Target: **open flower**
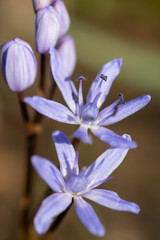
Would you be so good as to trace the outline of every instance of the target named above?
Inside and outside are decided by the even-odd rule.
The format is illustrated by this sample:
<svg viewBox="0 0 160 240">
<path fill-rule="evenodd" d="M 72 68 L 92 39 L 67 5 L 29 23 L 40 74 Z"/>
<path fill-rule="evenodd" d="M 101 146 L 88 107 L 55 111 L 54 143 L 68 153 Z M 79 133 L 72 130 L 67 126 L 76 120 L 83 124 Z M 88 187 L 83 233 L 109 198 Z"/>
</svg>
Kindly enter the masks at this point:
<svg viewBox="0 0 160 240">
<path fill-rule="evenodd" d="M 83 103 L 82 80 L 85 76 L 81 76 L 78 93 L 74 84 L 70 78 L 66 74 L 60 59 L 58 52 L 54 49 L 50 50 L 51 60 L 50 59 L 52 73 L 57 85 L 59 88 L 70 110 L 63 105 L 54 101 L 48 100 L 44 98 L 36 96 L 32 97 L 27 97 L 23 100 L 35 109 L 40 113 L 50 118 L 64 123 L 81 125 L 74 133 L 72 137 L 80 139 L 83 143 L 91 143 L 92 141 L 91 137 L 88 134 L 88 128 L 95 135 L 103 141 L 114 147 L 125 148 L 135 148 L 137 144 L 133 141 L 129 141 L 123 138 L 112 131 L 102 126 L 107 126 L 117 122 L 125 118 L 139 110 L 145 106 L 150 100 L 150 96 L 146 95 L 142 96 L 124 103 L 124 98 L 122 94 L 120 94 L 120 98 L 112 104 L 101 111 L 98 111 L 105 100 L 109 92 L 112 83 L 119 73 L 121 68 L 122 63 L 122 59 L 116 59 L 109 62 L 104 65 L 91 85 L 86 100 L 86 104 Z"/>
<path fill-rule="evenodd" d="M 83 168 L 80 172 L 78 165 L 78 156 L 68 138 L 63 132 L 55 131 L 52 136 L 60 163 L 60 172 L 55 165 L 46 159 L 36 155 L 32 157 L 32 163 L 39 175 L 50 187 L 55 193 L 46 198 L 42 203 L 34 219 L 34 223 L 37 233 L 44 234 L 49 228 L 51 224 L 57 216 L 67 209 L 74 200 L 76 214 L 88 231 L 97 236 L 103 236 L 105 233 L 105 229 L 90 204 L 82 198 L 86 198 L 108 208 L 120 211 L 127 211 L 135 213 L 139 213 L 140 209 L 137 204 L 121 199 L 115 192 L 108 190 L 94 188 L 107 181 L 110 174 L 120 165 L 127 153 L 129 149 L 110 148 L 97 158 L 88 168 Z M 122 138 L 130 140 L 130 136 L 125 134 Z"/>
</svg>

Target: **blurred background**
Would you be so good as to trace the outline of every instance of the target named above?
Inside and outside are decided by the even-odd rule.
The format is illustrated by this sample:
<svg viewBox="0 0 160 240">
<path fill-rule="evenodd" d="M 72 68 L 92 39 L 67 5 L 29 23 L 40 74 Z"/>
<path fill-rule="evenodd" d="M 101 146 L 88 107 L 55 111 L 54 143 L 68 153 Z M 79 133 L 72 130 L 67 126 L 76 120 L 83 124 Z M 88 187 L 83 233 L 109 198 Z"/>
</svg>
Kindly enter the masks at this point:
<svg viewBox="0 0 160 240">
<path fill-rule="evenodd" d="M 134 98 L 147 93 L 152 96 L 152 100 L 143 110 L 109 128 L 119 134 L 129 133 L 138 144 L 138 148 L 130 151 L 121 166 L 112 174 L 113 179 L 105 184 L 104 188 L 115 191 L 124 199 L 138 203 L 141 208 L 140 215 L 135 215 L 130 213 L 118 212 L 93 204 L 94 208 L 107 230 L 106 235 L 100 239 L 111 240 L 119 239 L 128 240 L 159 240 L 160 212 L 160 149 L 159 145 L 160 135 L 160 109 L 159 105 L 160 97 L 160 1 L 154 0 L 137 0 L 133 1 L 123 0 L 103 0 L 99 1 L 93 0 L 66 0 L 65 3 L 68 9 L 72 21 L 69 31 L 75 39 L 77 54 L 77 65 L 72 79 L 75 79 L 78 75 L 83 74 L 87 76 L 88 80 L 83 87 L 86 94 L 92 81 L 104 63 L 115 58 L 123 57 L 123 66 L 120 74 L 114 82 L 104 107 L 116 100 L 121 91 L 127 100 Z M 0 200 L 0 239 L 4 240 L 15 239 L 18 220 L 18 208 L 23 187 L 25 172 L 25 148 L 24 129 L 21 117 L 16 94 L 11 92 L 5 84 L 1 73 L 0 78 Z M 32 5 L 32 1 L 20 0 L 0 0 L 0 44 L 17 37 L 21 38 L 31 45 L 39 62 L 39 56 L 36 52 L 34 38 L 34 26 L 35 16 Z M 37 143 L 36 153 L 58 163 L 51 137 L 52 131 L 56 129 L 64 130 L 70 137 L 77 127 L 58 123 L 49 119 L 44 118 L 44 130 Z M 98 239 L 89 233 L 80 223 L 72 207 L 60 227 L 56 232 L 53 239 L 88 239 Z M 80 166 L 88 165 L 98 157 L 109 146 L 94 137 L 94 146 L 79 144 L 79 160 Z M 46 185 L 35 173 L 35 183 L 33 187 L 33 197 L 39 198 Z M 54 99 L 64 102 L 58 88 Z M 36 84 L 27 91 L 28 95 L 35 94 Z"/>
</svg>

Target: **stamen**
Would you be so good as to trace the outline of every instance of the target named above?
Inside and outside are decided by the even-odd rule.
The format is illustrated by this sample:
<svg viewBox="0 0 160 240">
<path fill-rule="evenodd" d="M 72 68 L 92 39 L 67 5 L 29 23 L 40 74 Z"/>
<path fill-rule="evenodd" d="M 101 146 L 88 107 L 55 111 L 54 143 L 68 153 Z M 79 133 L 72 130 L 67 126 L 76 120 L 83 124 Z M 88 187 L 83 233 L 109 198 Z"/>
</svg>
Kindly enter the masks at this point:
<svg viewBox="0 0 160 240">
<path fill-rule="evenodd" d="M 80 75 L 74 80 L 76 81 L 85 80 L 86 82 L 87 78 L 85 75 Z"/>
<path fill-rule="evenodd" d="M 73 92 L 72 91 L 72 96 L 74 101 L 75 101 L 76 104 L 78 104 L 78 99 L 77 95 Z"/>
<path fill-rule="evenodd" d="M 102 74 L 101 73 L 100 77 L 102 80 L 107 81 L 107 76 L 106 76 Z"/>
<path fill-rule="evenodd" d="M 125 96 L 121 93 L 119 93 L 121 103 L 124 104 L 125 102 Z"/>
<path fill-rule="evenodd" d="M 125 102 L 125 96 L 121 93 L 119 93 L 121 105 L 122 104 L 126 103 Z M 114 111 L 112 115 L 113 116 L 117 113 L 118 109 L 118 104 L 114 107 Z"/>
</svg>

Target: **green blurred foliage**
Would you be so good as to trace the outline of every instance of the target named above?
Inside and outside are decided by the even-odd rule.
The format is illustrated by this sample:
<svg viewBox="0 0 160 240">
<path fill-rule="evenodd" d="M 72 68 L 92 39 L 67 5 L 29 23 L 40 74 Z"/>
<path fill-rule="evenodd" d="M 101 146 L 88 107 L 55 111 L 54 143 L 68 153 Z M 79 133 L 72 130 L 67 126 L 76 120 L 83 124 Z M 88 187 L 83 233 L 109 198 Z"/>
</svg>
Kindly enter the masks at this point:
<svg viewBox="0 0 160 240">
<path fill-rule="evenodd" d="M 124 65 L 120 77 L 124 81 L 129 85 L 133 85 L 136 89 L 140 88 L 158 95 L 160 91 L 160 80 L 159 82 L 160 70 L 159 66 L 160 60 L 160 2 L 155 0 L 153 1 L 142 1 L 110 0 L 106 1 L 104 0 L 98 1 L 94 0 L 92 1 L 78 0 L 76 1 L 70 0 L 65 2 L 71 11 L 72 21 L 71 32 L 75 39 L 78 53 L 78 60 L 83 64 L 91 69 L 98 71 L 101 66 L 106 62 L 114 58 L 123 57 L 124 59 Z"/>
</svg>

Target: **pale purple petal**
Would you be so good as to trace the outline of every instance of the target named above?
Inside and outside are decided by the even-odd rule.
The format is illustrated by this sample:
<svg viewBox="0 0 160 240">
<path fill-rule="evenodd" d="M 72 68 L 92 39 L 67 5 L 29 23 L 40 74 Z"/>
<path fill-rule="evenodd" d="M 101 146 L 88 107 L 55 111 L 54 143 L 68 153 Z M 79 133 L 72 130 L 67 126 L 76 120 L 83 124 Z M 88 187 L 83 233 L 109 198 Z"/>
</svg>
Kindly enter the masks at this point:
<svg viewBox="0 0 160 240">
<path fill-rule="evenodd" d="M 114 80 L 118 75 L 120 71 L 122 64 L 122 59 L 115 59 L 105 64 L 102 68 L 93 82 L 89 90 L 87 97 L 87 102 L 91 102 L 100 91 L 101 93 L 101 94 L 98 101 L 97 106 L 100 108 L 104 101 L 105 101 L 106 97 L 108 94 L 111 86 Z M 100 78 L 101 74 L 105 75 L 103 76 L 107 76 L 107 80 L 105 81 Z M 100 89 L 99 89 L 98 85 L 99 87 L 100 82 L 102 82 Z"/>
<path fill-rule="evenodd" d="M 73 133 L 74 134 L 70 137 L 74 138 L 79 139 L 84 143 L 92 144 L 92 140 L 91 136 L 88 135 L 88 128 L 81 126 Z"/>
<path fill-rule="evenodd" d="M 93 189 L 102 184 L 107 182 L 108 181 L 112 179 L 112 176 L 102 179 L 100 177 L 100 180 L 96 182 L 95 181 L 92 185 L 88 185 L 88 189 Z"/>
<path fill-rule="evenodd" d="M 53 77 L 56 83 L 62 94 L 64 99 L 69 107 L 72 111 L 74 114 L 76 110 L 76 105 L 73 96 L 73 91 L 76 96 L 77 96 L 77 91 L 72 81 L 68 76 L 63 66 L 62 62 L 58 53 L 56 49 L 51 49 L 50 52 L 50 64 Z"/>
<path fill-rule="evenodd" d="M 79 173 L 79 169 L 78 162 L 79 154 L 77 151 L 76 154 L 73 170 L 73 174 L 76 175 L 80 174 Z"/>
<path fill-rule="evenodd" d="M 54 142 L 58 157 L 60 164 L 60 168 L 61 172 L 63 175 L 65 179 L 67 179 L 72 175 L 72 171 L 76 169 L 74 167 L 76 156 L 74 148 L 71 143 L 68 137 L 62 132 L 57 130 L 52 133 L 52 138 Z"/>
<path fill-rule="evenodd" d="M 75 117 L 74 115 L 68 108 L 61 104 L 57 102 L 50 100 L 38 96 L 34 96 L 32 97 L 28 97 L 24 98 L 24 102 L 27 103 L 37 111 L 43 115 L 47 116 L 47 117 L 55 120 L 61 122 L 71 124 L 77 124 L 76 120 L 75 122 Z"/>
<path fill-rule="evenodd" d="M 124 159 L 129 149 L 125 149 L 109 147 L 111 148 L 108 149 L 102 154 L 87 168 L 86 172 L 86 176 L 89 183 L 88 186 L 90 188 L 95 187 L 102 183 L 101 181 L 106 181 L 107 179 L 110 175 L 121 163 Z M 127 140 L 130 141 L 131 141 L 131 139 L 129 135 L 125 134 L 122 137 Z"/>
<path fill-rule="evenodd" d="M 36 47 L 38 52 L 41 53 L 48 53 L 49 49 L 55 47 L 59 35 L 60 27 L 59 18 L 56 11 L 50 6 L 47 7 L 42 9 L 37 12 L 36 17 Z"/>
<path fill-rule="evenodd" d="M 70 18 L 66 7 L 63 1 L 59 0 L 55 0 L 52 5 L 59 16 L 60 20 L 60 27 L 59 38 L 60 38 L 68 31 L 70 24 Z"/>
<path fill-rule="evenodd" d="M 138 205 L 132 202 L 129 202 L 120 198 L 117 193 L 116 193 L 112 191 L 100 189 L 94 189 L 84 194 L 83 197 L 87 197 L 86 198 L 95 202 L 101 205 L 109 208 L 112 209 L 120 211 L 126 211 L 134 213 L 139 213 L 140 209 Z"/>
<path fill-rule="evenodd" d="M 9 87 L 12 91 L 20 92 L 25 90 L 29 87 L 34 83 L 37 71 L 37 62 L 34 54 L 30 45 L 26 42 L 18 38 L 16 38 L 12 41 L 10 41 L 2 45 L 1 50 L 1 58 L 2 70 L 4 78 Z"/>
<path fill-rule="evenodd" d="M 54 0 L 32 0 L 33 4 L 33 5 L 35 12 L 41 9 L 49 6 Z"/>
<path fill-rule="evenodd" d="M 114 114 L 115 114 L 117 107 L 117 106 L 120 101 L 120 99 L 119 99 L 113 103 L 105 108 L 101 111 L 99 112 L 98 117 L 96 121 L 97 121 L 97 124 L 101 126 L 103 122 L 104 121 L 109 119 L 107 118 L 109 118 Z"/>
<path fill-rule="evenodd" d="M 55 49 L 57 49 L 59 54 L 62 61 L 62 63 L 66 72 L 68 76 L 71 76 L 74 70 L 76 62 L 76 53 L 75 46 L 73 38 L 69 35 L 65 35 L 59 42 Z"/>
<path fill-rule="evenodd" d="M 98 127 L 96 128 L 91 128 L 92 133 L 98 137 L 98 138 L 107 143 L 111 146 L 113 147 L 120 148 L 130 148 L 128 149 L 136 148 L 137 146 L 137 144 L 133 141 L 128 141 L 128 140 L 123 138 L 119 135 L 108 129 L 103 127 Z"/>
<path fill-rule="evenodd" d="M 57 216 L 68 208 L 72 201 L 72 197 L 69 196 L 65 193 L 54 193 L 45 199 L 42 203 L 34 219 L 34 225 L 37 233 L 40 234 L 44 234 L 49 228 L 55 217 Z"/>
<path fill-rule="evenodd" d="M 8 48 L 13 44 L 14 44 L 14 40 L 9 40 L 11 41 L 5 42 L 5 43 L 1 45 L 1 62 L 3 57 L 3 56 Z"/>
<path fill-rule="evenodd" d="M 133 114 L 138 111 L 142 108 L 147 105 L 151 98 L 150 95 L 144 95 L 135 99 L 128 101 L 123 104 L 116 106 L 115 111 L 113 108 L 113 115 L 112 113 L 109 118 L 108 116 L 105 120 L 105 116 L 101 121 L 99 124 L 105 126 L 110 125 L 119 121 Z"/>
<path fill-rule="evenodd" d="M 92 206 L 80 197 L 76 197 L 78 198 L 74 198 L 75 208 L 76 213 L 78 217 L 82 223 L 87 229 L 89 232 L 97 236 L 104 236 L 105 232 L 105 229 L 92 207 Z"/>
<path fill-rule="evenodd" d="M 56 192 L 60 192 L 64 189 L 65 185 L 65 183 L 63 177 L 61 173 L 55 165 L 46 159 L 36 155 L 35 155 L 31 157 L 32 164 L 41 178 L 50 186 L 52 190 Z"/>
</svg>

